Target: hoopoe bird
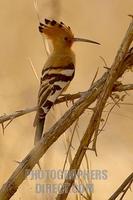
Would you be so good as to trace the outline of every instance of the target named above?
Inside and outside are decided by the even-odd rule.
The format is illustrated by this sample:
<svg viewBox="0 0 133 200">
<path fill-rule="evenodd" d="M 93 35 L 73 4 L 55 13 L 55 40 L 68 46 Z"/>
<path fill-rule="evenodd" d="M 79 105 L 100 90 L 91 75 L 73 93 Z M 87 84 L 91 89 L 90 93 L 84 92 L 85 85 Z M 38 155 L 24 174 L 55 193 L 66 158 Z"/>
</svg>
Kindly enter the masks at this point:
<svg viewBox="0 0 133 200">
<path fill-rule="evenodd" d="M 39 31 L 52 41 L 53 49 L 53 51 L 46 62 L 42 71 L 42 74 L 40 82 L 40 87 L 38 97 L 38 108 L 35 119 L 34 124 L 34 126 L 36 126 L 35 138 L 34 143 L 35 145 L 41 138 L 43 133 L 45 118 L 47 114 L 51 108 L 54 104 L 56 100 L 69 85 L 72 80 L 74 76 L 75 70 L 75 55 L 73 51 L 71 49 L 73 43 L 77 41 L 86 42 L 97 44 L 100 44 L 96 42 L 86 39 L 79 38 L 75 38 L 69 26 L 67 26 L 62 22 L 59 23 L 54 20 L 51 20 L 45 19 L 45 24 L 40 22 Z"/>
</svg>

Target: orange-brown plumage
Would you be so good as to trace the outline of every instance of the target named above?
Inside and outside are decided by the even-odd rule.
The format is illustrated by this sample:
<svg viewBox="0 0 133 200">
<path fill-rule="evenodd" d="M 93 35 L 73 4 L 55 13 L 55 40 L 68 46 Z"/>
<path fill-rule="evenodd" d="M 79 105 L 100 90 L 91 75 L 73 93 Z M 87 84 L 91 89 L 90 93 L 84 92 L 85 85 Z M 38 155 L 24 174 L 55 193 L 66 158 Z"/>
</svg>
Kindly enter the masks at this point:
<svg viewBox="0 0 133 200">
<path fill-rule="evenodd" d="M 74 76 L 75 70 L 75 55 L 71 49 L 73 42 L 78 41 L 88 42 L 98 44 L 100 43 L 98 43 L 90 40 L 78 38 L 75 38 L 69 26 L 67 26 L 62 22 L 59 23 L 54 20 L 51 20 L 45 19 L 45 25 L 44 23 L 40 23 L 39 30 L 43 35 L 47 36 L 47 38 L 51 40 L 53 45 L 53 50 L 51 54 L 46 62 L 42 71 L 42 75 L 40 83 L 40 87 L 38 97 L 38 110 L 36 116 L 34 125 L 36 126 L 35 140 L 35 144 L 41 139 L 43 131 L 45 119 L 46 116 L 49 111 L 54 104 L 59 95 L 61 95 L 64 90 L 68 87 Z"/>
<path fill-rule="evenodd" d="M 63 45 L 61 46 L 68 48 L 66 47 L 70 48 L 72 45 L 74 36 L 72 32 L 70 27 L 65 25 L 63 22 L 61 22 L 59 23 L 54 20 L 51 21 L 47 19 L 45 19 L 45 24 L 41 23 L 40 22 L 39 31 L 43 34 L 45 34 L 48 38 L 49 39 L 52 41 L 53 45 L 57 50 L 58 46 Z"/>
</svg>

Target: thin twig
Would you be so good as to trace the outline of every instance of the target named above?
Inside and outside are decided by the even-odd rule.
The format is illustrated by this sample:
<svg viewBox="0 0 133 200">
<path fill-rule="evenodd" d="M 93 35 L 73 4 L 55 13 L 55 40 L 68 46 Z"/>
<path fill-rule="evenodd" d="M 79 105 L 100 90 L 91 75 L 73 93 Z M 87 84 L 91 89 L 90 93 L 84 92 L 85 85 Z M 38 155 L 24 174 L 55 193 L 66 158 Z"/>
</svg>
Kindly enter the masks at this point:
<svg viewBox="0 0 133 200">
<path fill-rule="evenodd" d="M 4 127 L 4 130 L 8 127 L 13 120 L 12 118 Z"/>
<path fill-rule="evenodd" d="M 12 120 L 19 117 L 24 115 L 27 114 L 28 114 L 37 110 L 37 106 L 35 107 L 29 108 L 22 110 L 17 111 L 11 114 L 7 115 L 4 114 L 4 115 L 0 117 L 0 123 L 3 123 L 7 121 Z"/>
<path fill-rule="evenodd" d="M 76 185 L 74 185 L 74 186 L 79 193 L 84 199 L 89 200 L 88 197 L 87 197 L 81 192 L 80 191 Z"/>
<path fill-rule="evenodd" d="M 64 172 L 66 165 L 69 153 L 70 149 L 72 145 L 72 142 L 76 128 L 78 121 L 77 119 L 75 124 L 74 127 L 74 128 L 72 132 L 71 138 L 70 139 L 68 148 L 66 156 L 63 167 L 63 170 L 62 171 Z"/>
<path fill-rule="evenodd" d="M 100 57 L 103 62 L 105 66 L 105 68 L 108 68 L 109 69 L 106 61 L 101 55 Z"/>
<path fill-rule="evenodd" d="M 40 81 L 35 69 L 35 68 L 32 61 L 30 57 L 28 57 L 28 59 L 30 63 L 30 65 L 34 75 L 35 75 L 35 77 L 39 84 L 40 82 Z"/>
<path fill-rule="evenodd" d="M 45 40 L 47 39 L 42 36 L 42 39 L 45 51 L 48 57 L 50 53 L 50 51 L 47 40 Z M 37 0 L 34 0 L 34 6 L 39 23 L 41 20 L 40 19 L 38 7 L 38 3 Z"/>
<path fill-rule="evenodd" d="M 117 100 L 118 101 L 114 103 L 114 104 L 109 111 L 106 118 L 104 123 L 101 129 L 99 130 L 98 135 L 101 133 L 106 125 L 110 115 L 112 111 L 117 104 L 117 102 L 118 104 L 120 100 L 121 99 Z"/>
<path fill-rule="evenodd" d="M 13 113 L 8 115 L 4 114 L 3 116 L 0 116 L 0 123 L 3 123 L 9 120 L 14 119 L 18 117 L 22 116 L 26 114 L 28 114 L 37 110 L 37 106 L 33 106 L 35 107 L 23 109 L 18 111 L 16 111 Z M 91 92 L 91 89 L 87 91 L 83 92 L 79 92 L 74 94 L 66 94 L 65 96 L 61 97 L 59 97 L 55 103 L 56 104 L 63 103 L 67 101 L 65 100 L 69 101 L 72 101 L 79 98 L 83 96 L 88 92 L 89 94 L 89 91 Z M 129 84 L 127 85 L 123 85 L 117 86 L 113 88 L 113 91 L 117 91 L 120 92 L 128 90 L 133 90 L 133 84 Z"/>
<path fill-rule="evenodd" d="M 96 72 L 90 86 L 91 87 L 95 81 L 98 74 L 99 68 L 97 68 Z"/>
</svg>

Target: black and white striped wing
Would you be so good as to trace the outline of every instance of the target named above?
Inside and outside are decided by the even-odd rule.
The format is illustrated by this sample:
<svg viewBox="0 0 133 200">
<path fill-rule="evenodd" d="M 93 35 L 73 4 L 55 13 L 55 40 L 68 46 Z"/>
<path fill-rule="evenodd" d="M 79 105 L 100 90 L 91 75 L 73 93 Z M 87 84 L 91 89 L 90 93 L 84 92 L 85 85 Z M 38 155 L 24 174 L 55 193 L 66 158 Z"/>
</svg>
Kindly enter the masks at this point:
<svg viewBox="0 0 133 200">
<path fill-rule="evenodd" d="M 34 143 L 36 144 L 41 138 L 43 133 L 45 118 L 46 114 L 48 113 L 50 109 L 54 104 L 56 100 L 58 97 L 69 84 L 73 78 L 74 76 L 75 69 L 73 64 L 71 62 L 71 64 L 64 66 L 53 67 L 51 66 L 47 68 L 43 69 L 42 74 L 40 88 L 38 96 L 38 110 L 35 118 L 34 125 L 35 126 L 36 126 L 35 138 Z"/>
<path fill-rule="evenodd" d="M 74 76 L 75 69 L 73 64 L 72 63 L 66 66 L 52 67 L 52 66 L 45 69 L 42 72 L 41 84 L 38 97 L 38 104 L 39 108 L 38 113 L 38 118 L 42 119 L 45 118 L 46 115 L 58 97 L 69 84 L 73 78 Z"/>
</svg>

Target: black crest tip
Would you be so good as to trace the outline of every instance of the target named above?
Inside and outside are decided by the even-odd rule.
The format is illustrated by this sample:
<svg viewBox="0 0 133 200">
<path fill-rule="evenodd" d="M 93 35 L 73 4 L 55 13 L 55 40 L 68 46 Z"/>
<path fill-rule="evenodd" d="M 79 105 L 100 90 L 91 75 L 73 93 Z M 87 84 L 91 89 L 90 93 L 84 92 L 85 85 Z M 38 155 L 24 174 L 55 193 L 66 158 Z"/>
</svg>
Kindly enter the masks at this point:
<svg viewBox="0 0 133 200">
<path fill-rule="evenodd" d="M 62 22 L 59 23 L 62 25 L 64 25 L 64 23 Z"/>
<path fill-rule="evenodd" d="M 52 26 L 56 25 L 58 23 L 54 20 L 52 20 L 51 23 Z"/>
<path fill-rule="evenodd" d="M 48 24 L 51 22 L 51 21 L 45 18 L 45 23 Z"/>
<path fill-rule="evenodd" d="M 62 28 L 63 27 L 62 24 L 59 24 L 59 27 Z"/>
<path fill-rule="evenodd" d="M 40 26 L 46 26 L 44 24 L 40 22 Z"/>
<path fill-rule="evenodd" d="M 39 28 L 39 32 L 43 33 L 44 28 L 41 26 L 37 27 Z"/>
</svg>

